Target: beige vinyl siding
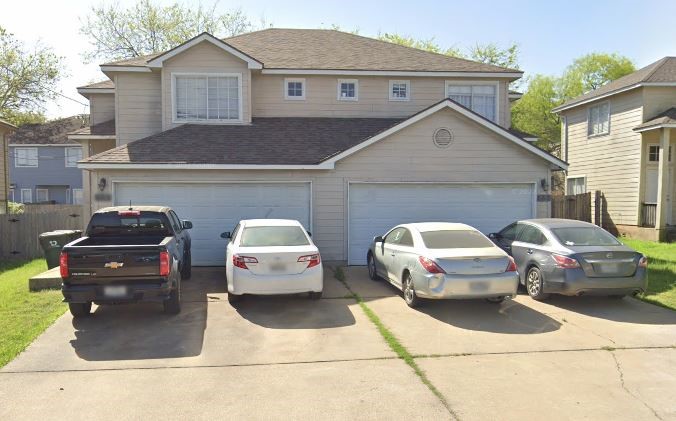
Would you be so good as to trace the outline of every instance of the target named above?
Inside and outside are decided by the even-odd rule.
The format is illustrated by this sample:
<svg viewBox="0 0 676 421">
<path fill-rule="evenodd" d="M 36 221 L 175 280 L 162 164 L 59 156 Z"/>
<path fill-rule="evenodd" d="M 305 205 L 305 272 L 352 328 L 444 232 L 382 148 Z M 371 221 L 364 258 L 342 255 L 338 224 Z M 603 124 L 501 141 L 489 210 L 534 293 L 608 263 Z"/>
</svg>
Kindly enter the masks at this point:
<svg viewBox="0 0 676 421">
<path fill-rule="evenodd" d="M 614 224 L 636 225 L 638 220 L 641 162 L 641 136 L 631 129 L 641 123 L 642 113 L 642 95 L 638 89 L 610 97 L 610 134 L 588 138 L 587 131 L 588 108 L 605 100 L 598 101 L 578 107 L 564 113 L 568 122 L 568 153 L 567 160 L 569 164 L 568 177 L 585 176 L 587 191 L 601 190 L 606 197 L 608 214 Z"/>
<path fill-rule="evenodd" d="M 305 79 L 305 100 L 284 100 L 284 79 L 293 76 L 256 74 L 252 75 L 252 112 L 255 117 L 407 117 L 420 111 L 445 98 L 446 90 L 446 81 L 452 81 L 452 78 L 412 77 L 388 77 L 372 76 L 364 77 L 348 76 L 358 80 L 358 101 L 342 101 L 337 99 L 337 86 L 340 76 L 308 75 L 299 76 Z M 498 87 L 498 123 L 506 128 L 510 126 L 511 112 L 507 95 L 508 82 L 501 80 Z M 389 80 L 410 80 L 410 101 L 389 101 Z M 471 81 L 470 79 L 462 78 L 459 83 Z"/>
<path fill-rule="evenodd" d="M 648 121 L 657 115 L 673 107 L 676 107 L 676 86 L 671 87 L 643 87 L 643 100 L 644 104 L 643 117 L 643 122 Z"/>
<path fill-rule="evenodd" d="M 347 219 L 348 181 L 427 182 L 495 182 L 538 183 L 538 194 L 544 193 L 539 188 L 539 180 L 548 177 L 549 167 L 547 162 L 522 148 L 450 110 L 443 110 L 416 123 L 338 162 L 334 170 L 296 170 L 292 171 L 266 170 L 128 170 L 121 171 L 103 170 L 95 173 L 94 178 L 105 177 L 110 183 L 126 181 L 200 181 L 221 182 L 244 181 L 312 181 L 313 238 L 320 249 L 325 260 L 345 260 L 347 255 Z M 432 139 L 434 131 L 440 127 L 450 127 L 454 133 L 454 142 L 450 148 L 440 149 L 434 146 Z M 549 217 L 549 202 L 542 202 L 537 204 L 537 217 Z M 110 205 L 111 201 L 101 202 L 93 201 L 95 209 Z"/>
<path fill-rule="evenodd" d="M 111 93 L 109 94 L 93 94 L 89 95 L 90 111 L 90 124 L 93 125 L 111 120 L 115 118 L 115 95 Z"/>
<path fill-rule="evenodd" d="M 250 122 L 251 114 L 249 97 L 250 73 L 246 62 L 226 52 L 220 48 L 208 42 L 202 42 L 164 62 L 162 72 L 162 106 L 163 114 L 162 127 L 164 131 L 184 123 L 172 123 L 173 115 L 172 103 L 173 99 L 172 86 L 172 73 L 234 73 L 241 74 L 242 92 L 242 118 L 244 122 Z"/>
<path fill-rule="evenodd" d="M 125 144 L 162 131 L 161 116 L 161 77 L 159 72 L 145 73 L 132 72 L 134 73 L 120 73 L 115 76 L 116 95 L 115 96 L 117 145 Z"/>
</svg>

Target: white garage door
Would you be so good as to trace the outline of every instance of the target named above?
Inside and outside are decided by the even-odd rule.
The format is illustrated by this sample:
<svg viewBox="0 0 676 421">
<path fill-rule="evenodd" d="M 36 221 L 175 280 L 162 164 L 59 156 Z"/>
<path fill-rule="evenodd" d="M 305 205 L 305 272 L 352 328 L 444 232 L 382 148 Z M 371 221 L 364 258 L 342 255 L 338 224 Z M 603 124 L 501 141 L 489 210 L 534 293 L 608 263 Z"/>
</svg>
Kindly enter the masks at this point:
<svg viewBox="0 0 676 421">
<path fill-rule="evenodd" d="M 485 234 L 496 231 L 517 219 L 524 219 L 533 217 L 535 199 L 532 184 L 366 184 L 356 183 L 349 186 L 349 226 L 348 263 L 352 265 L 366 264 L 366 254 L 373 237 L 384 234 L 395 225 L 403 223 L 432 221 L 451 222 L 461 222 L 474 226 Z"/>
<path fill-rule="evenodd" d="M 127 205 L 131 199 L 132 204 L 143 205 L 164 205 L 173 208 L 181 219 L 191 220 L 194 226 L 190 233 L 192 240 L 192 265 L 197 266 L 224 266 L 224 253 L 226 240 L 220 238 L 220 234 L 225 231 L 232 231 L 239 220 L 258 218 L 297 219 L 310 231 L 310 183 L 234 183 L 230 184 L 182 183 L 115 183 L 115 205 Z"/>
</svg>

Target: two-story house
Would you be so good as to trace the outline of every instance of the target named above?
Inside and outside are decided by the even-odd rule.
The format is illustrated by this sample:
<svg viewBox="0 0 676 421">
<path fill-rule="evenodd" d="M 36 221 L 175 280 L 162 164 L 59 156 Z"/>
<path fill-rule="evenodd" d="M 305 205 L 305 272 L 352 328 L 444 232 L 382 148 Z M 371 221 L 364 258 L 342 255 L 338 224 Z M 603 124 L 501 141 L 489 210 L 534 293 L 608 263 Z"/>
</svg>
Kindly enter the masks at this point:
<svg viewBox="0 0 676 421">
<path fill-rule="evenodd" d="M 81 144 L 68 139 L 69 133 L 89 124 L 87 115 L 80 115 L 55 120 L 42 124 L 30 124 L 21 126 L 9 138 L 9 201 L 27 203 L 81 204 L 83 195 L 82 182 L 83 172 L 77 167 L 77 163 L 83 157 Z"/>
<path fill-rule="evenodd" d="M 7 208 L 9 184 L 8 163 L 9 148 L 7 139 L 12 132 L 16 130 L 16 126 L 4 120 L 0 119 L 0 214 L 3 214 L 7 212 Z"/>
<path fill-rule="evenodd" d="M 79 88 L 90 99 L 92 116 L 98 113 L 106 120 L 70 137 L 84 144 L 98 146 L 113 139 L 116 147 L 92 156 L 87 153 L 80 165 L 85 171 L 85 201 L 92 210 L 115 204 L 165 204 L 174 207 L 182 218 L 193 220 L 193 265 L 222 265 L 225 241 L 218 236 L 244 218 L 294 218 L 308 227 L 325 260 L 346 260 L 351 264 L 364 264 L 369 242 L 395 224 L 422 220 L 463 221 L 489 233 L 516 219 L 550 215 L 550 203 L 548 193 L 551 171 L 566 169 L 566 164 L 510 131 L 510 83 L 523 75 L 520 71 L 427 52 L 333 30 L 269 29 L 220 40 L 204 33 L 165 53 L 100 65 L 110 82 Z"/>
<path fill-rule="evenodd" d="M 562 118 L 562 158 L 569 163 L 566 186 L 567 194 L 575 194 L 590 191 L 602 191 L 604 199 L 602 214 L 604 226 L 616 229 L 620 233 L 652 240 L 665 239 L 671 226 L 676 225 L 676 207 L 673 199 L 676 193 L 673 166 L 673 150 L 676 143 L 676 57 L 666 57 L 643 68 L 569 101 L 554 109 Z"/>
</svg>

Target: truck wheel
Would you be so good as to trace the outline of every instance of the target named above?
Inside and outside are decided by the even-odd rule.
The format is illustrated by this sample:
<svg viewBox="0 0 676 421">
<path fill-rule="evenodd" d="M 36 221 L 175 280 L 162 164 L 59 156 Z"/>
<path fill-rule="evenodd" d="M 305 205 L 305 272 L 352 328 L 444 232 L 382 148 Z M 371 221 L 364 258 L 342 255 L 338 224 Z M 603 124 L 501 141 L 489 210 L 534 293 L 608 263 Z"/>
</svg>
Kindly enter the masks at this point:
<svg viewBox="0 0 676 421">
<path fill-rule="evenodd" d="M 180 299 L 180 280 L 175 288 L 170 292 L 169 298 L 163 301 L 164 313 L 167 314 L 173 314 L 171 315 L 179 314 L 181 310 Z"/>
<path fill-rule="evenodd" d="M 185 255 L 183 261 L 181 273 L 181 278 L 186 280 L 191 278 L 191 268 L 192 270 L 191 261 L 191 254 L 189 250 Z"/>
<path fill-rule="evenodd" d="M 91 301 L 87 303 L 68 303 L 70 312 L 74 318 L 78 318 L 85 317 L 90 315 L 92 305 Z"/>
</svg>

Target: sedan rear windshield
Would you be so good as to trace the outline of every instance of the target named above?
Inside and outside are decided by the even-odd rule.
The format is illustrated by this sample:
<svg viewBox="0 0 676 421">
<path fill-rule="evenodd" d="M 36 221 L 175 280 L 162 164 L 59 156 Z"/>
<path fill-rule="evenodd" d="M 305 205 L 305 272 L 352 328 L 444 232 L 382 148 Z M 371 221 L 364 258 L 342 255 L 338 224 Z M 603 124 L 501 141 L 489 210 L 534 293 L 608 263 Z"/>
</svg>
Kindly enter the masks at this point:
<svg viewBox="0 0 676 421">
<path fill-rule="evenodd" d="M 262 247 L 285 246 L 298 246 L 309 245 L 310 243 L 302 228 L 297 226 L 261 226 L 259 227 L 247 227 L 243 230 L 241 238 L 240 245 L 244 247 Z"/>
<path fill-rule="evenodd" d="M 556 228 L 552 229 L 553 233 L 561 243 L 567 246 L 613 246 L 621 244 L 616 238 L 606 231 L 600 228 L 592 227 L 569 227 L 565 228 Z"/>
<path fill-rule="evenodd" d="M 121 215 L 117 212 L 95 213 L 92 217 L 87 232 L 89 236 L 108 236 L 131 235 L 155 235 L 168 236 L 172 235 L 168 219 L 164 213 L 158 212 L 143 211 L 135 215 Z"/>
<path fill-rule="evenodd" d="M 441 249 L 464 248 L 479 248 L 494 247 L 493 243 L 479 232 L 471 230 L 442 230 L 438 231 L 434 231 L 420 232 L 425 246 L 429 249 Z"/>
</svg>

